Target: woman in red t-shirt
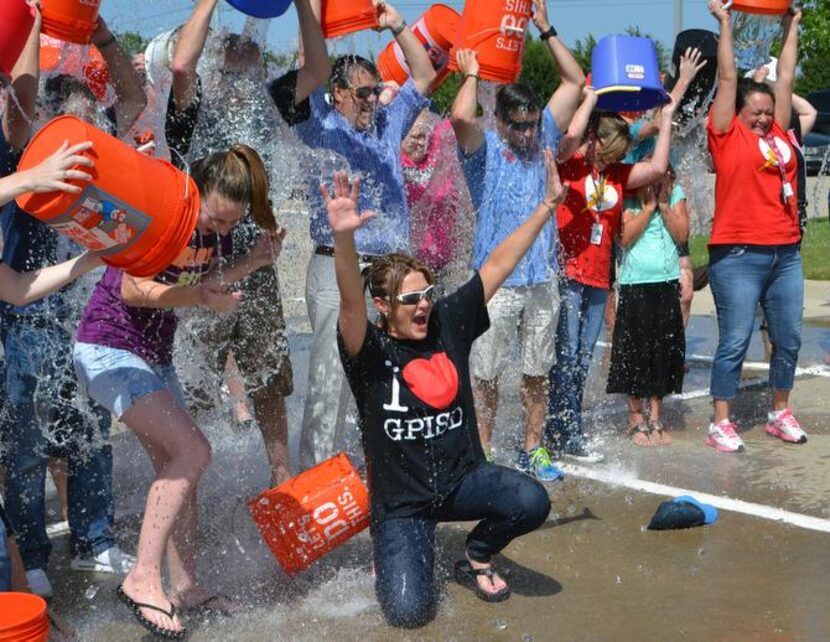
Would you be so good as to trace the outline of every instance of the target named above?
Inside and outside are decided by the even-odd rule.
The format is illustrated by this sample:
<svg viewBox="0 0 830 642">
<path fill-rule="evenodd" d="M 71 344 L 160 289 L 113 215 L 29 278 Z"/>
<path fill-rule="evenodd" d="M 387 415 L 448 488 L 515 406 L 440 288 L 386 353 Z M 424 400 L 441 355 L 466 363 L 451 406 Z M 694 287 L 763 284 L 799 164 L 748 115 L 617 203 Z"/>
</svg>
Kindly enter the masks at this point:
<svg viewBox="0 0 830 642">
<path fill-rule="evenodd" d="M 676 105 L 672 100 L 662 108 L 662 119 L 655 150 L 650 160 L 634 164 L 622 163 L 631 143 L 627 123 L 618 114 L 595 112 L 596 94 L 589 87 L 561 143 L 557 161 L 562 182 L 568 186 L 567 199 L 556 211 L 561 250 L 560 263 L 563 272 L 559 283 L 561 306 L 556 340 L 557 362 L 551 370 L 549 381 L 549 410 L 546 430 L 558 452 L 583 461 L 601 461 L 603 456 L 587 449 L 583 432 L 581 413 L 583 393 L 592 354 L 600 332 L 610 281 L 613 242 L 620 228 L 624 193 L 659 180 L 667 172 L 672 118 Z"/>
<path fill-rule="evenodd" d="M 711 389 L 714 402 L 714 416 L 706 443 L 721 452 L 740 452 L 745 448 L 730 417 L 730 405 L 737 393 L 739 377 L 754 326 L 755 312 L 760 302 L 767 316 L 773 349 L 770 364 L 770 384 L 773 391 L 773 404 L 765 432 L 790 443 L 805 443 L 807 437 L 788 407 L 801 340 L 803 297 L 803 274 L 800 255 L 796 155 L 786 133 L 790 126 L 794 77 L 797 61 L 799 10 L 783 17 L 783 42 L 777 68 L 778 80 L 774 89 L 751 80 L 738 80 L 733 50 L 730 17 L 718 0 L 713 0 L 708 7 L 720 24 L 718 59 L 719 74 L 718 91 L 708 118 L 708 143 L 716 175 L 714 224 L 710 241 L 710 283 L 718 315 L 719 341 L 712 370 Z"/>
</svg>

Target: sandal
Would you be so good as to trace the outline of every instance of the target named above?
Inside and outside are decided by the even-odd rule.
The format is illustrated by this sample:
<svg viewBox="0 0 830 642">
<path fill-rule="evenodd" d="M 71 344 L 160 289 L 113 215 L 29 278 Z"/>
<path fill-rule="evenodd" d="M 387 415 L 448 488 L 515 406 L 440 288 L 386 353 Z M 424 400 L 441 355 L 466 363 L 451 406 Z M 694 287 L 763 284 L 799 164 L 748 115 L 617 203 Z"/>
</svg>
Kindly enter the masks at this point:
<svg viewBox="0 0 830 642">
<path fill-rule="evenodd" d="M 627 434 L 634 445 L 642 447 L 653 447 L 659 445 L 652 437 L 652 430 L 650 426 L 643 422 L 633 426 L 629 426 L 628 429 Z"/>
<path fill-rule="evenodd" d="M 171 603 L 169 611 L 154 605 L 136 602 L 125 593 L 123 589 L 123 585 L 119 585 L 116 594 L 120 601 L 131 609 L 139 624 L 155 636 L 166 639 L 180 640 L 185 638 L 187 634 L 187 630 L 183 628 L 179 631 L 163 628 L 150 621 L 142 614 L 140 609 L 144 608 L 153 610 L 161 613 L 168 617 L 171 621 L 175 618 L 176 612 L 176 607 Z"/>
<path fill-rule="evenodd" d="M 483 590 L 476 579 L 480 576 L 486 576 L 493 585 L 494 581 L 495 572 L 492 566 L 479 569 L 474 569 L 466 558 L 455 563 L 455 579 L 460 584 L 475 591 L 476 595 L 485 602 L 492 603 L 504 601 L 510 597 L 510 588 L 507 586 L 501 590 L 493 593 Z"/>
<path fill-rule="evenodd" d="M 655 440 L 658 445 L 663 446 L 672 445 L 672 438 L 668 435 L 668 431 L 659 420 L 651 423 L 649 425 Z"/>
</svg>

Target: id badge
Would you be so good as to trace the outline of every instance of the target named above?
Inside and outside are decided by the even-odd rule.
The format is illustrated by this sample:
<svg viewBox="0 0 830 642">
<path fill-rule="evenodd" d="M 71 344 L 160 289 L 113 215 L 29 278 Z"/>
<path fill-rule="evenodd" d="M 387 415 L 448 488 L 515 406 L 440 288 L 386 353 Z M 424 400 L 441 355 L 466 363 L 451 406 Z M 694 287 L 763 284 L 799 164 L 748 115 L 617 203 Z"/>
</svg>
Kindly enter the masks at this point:
<svg viewBox="0 0 830 642">
<path fill-rule="evenodd" d="M 794 196 L 794 191 L 792 186 L 790 182 L 784 182 L 782 188 L 782 198 L 786 201 Z"/>
<path fill-rule="evenodd" d="M 590 243 L 597 246 L 601 245 L 603 236 L 603 225 L 600 223 L 596 223 L 591 227 Z"/>
</svg>

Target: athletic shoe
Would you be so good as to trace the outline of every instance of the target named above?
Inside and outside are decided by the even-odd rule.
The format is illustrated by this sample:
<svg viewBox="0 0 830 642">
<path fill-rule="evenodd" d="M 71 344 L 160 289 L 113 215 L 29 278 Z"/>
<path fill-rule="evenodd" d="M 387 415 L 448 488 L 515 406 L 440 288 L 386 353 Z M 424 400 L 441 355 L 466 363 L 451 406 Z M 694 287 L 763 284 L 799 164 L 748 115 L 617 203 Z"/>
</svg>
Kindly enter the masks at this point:
<svg viewBox="0 0 830 642">
<path fill-rule="evenodd" d="M 744 443 L 738 435 L 736 431 L 736 425 L 727 419 L 725 419 L 718 423 L 710 423 L 708 436 L 705 443 L 720 452 L 732 453 L 737 452 L 742 452 L 746 449 Z"/>
<path fill-rule="evenodd" d="M 807 435 L 789 408 L 777 413 L 769 413 L 768 422 L 765 429 L 768 434 L 778 438 L 787 443 L 802 444 L 807 442 Z"/>
<path fill-rule="evenodd" d="M 585 463 L 600 463 L 605 460 L 605 456 L 599 452 L 588 448 L 584 445 L 580 444 L 575 446 L 568 446 L 564 451 L 563 456 L 578 461 Z"/>
<path fill-rule="evenodd" d="M 30 589 L 34 594 L 44 598 L 51 598 L 53 595 L 53 589 L 44 569 L 33 569 L 26 572 L 26 578 Z"/>
<path fill-rule="evenodd" d="M 564 479 L 564 475 L 560 469 L 553 464 L 549 452 L 543 446 L 538 446 L 529 452 L 524 450 L 520 451 L 517 466 L 519 470 L 535 477 L 540 481 L 555 481 Z"/>
<path fill-rule="evenodd" d="M 126 553 L 116 545 L 93 557 L 74 557 L 71 561 L 70 565 L 73 571 L 81 571 L 121 574 L 125 574 L 129 572 L 135 563 L 136 559 L 135 557 Z"/>
</svg>

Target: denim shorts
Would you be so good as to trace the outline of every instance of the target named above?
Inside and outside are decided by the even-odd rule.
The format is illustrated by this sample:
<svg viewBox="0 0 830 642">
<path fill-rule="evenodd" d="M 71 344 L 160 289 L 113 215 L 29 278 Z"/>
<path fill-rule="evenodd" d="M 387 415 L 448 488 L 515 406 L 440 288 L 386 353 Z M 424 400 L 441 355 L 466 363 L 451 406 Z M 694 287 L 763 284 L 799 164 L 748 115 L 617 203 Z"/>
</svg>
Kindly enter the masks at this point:
<svg viewBox="0 0 830 642">
<path fill-rule="evenodd" d="M 80 384 L 91 398 L 103 406 L 119 419 L 140 399 L 151 394 L 166 390 L 170 392 L 182 408 L 187 408 L 184 397 L 174 366 L 170 364 L 151 364 L 130 351 L 94 344 L 76 342 L 74 349 L 74 364 Z"/>
</svg>

